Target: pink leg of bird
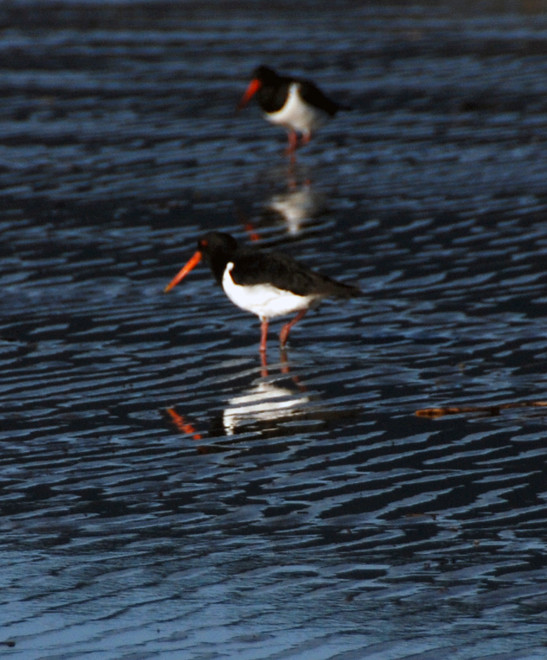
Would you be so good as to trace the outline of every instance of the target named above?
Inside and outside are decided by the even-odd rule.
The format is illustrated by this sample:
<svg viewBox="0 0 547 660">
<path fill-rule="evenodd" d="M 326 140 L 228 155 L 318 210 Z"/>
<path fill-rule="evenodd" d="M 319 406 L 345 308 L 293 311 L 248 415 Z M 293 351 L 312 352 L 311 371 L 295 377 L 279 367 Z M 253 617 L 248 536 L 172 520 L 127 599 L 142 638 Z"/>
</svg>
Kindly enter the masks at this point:
<svg viewBox="0 0 547 660">
<path fill-rule="evenodd" d="M 267 342 L 268 328 L 268 320 L 264 318 L 261 322 L 261 335 L 260 350 L 261 354 L 265 355 L 266 351 Z"/>
<path fill-rule="evenodd" d="M 298 136 L 296 132 L 292 130 L 291 130 L 288 135 L 289 143 L 287 149 L 287 154 L 293 156 L 298 146 Z"/>
<path fill-rule="evenodd" d="M 295 324 L 303 318 L 306 314 L 308 310 L 304 309 L 299 312 L 292 320 L 283 326 L 280 335 L 280 343 L 281 347 L 284 347 L 287 341 L 290 331 Z"/>
</svg>

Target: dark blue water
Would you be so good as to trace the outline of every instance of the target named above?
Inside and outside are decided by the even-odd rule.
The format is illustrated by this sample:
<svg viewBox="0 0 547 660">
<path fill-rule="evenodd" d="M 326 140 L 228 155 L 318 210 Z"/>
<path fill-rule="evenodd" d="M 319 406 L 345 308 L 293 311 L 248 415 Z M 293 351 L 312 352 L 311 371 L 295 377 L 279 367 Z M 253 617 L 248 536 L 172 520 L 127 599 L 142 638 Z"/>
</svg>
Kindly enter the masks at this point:
<svg viewBox="0 0 547 660">
<path fill-rule="evenodd" d="M 380 3 L 216 3 L 34 2 L 5 2 L 0 8 L 0 200 L 0 284 L 0 459 L 0 655 L 11 658 L 371 659 L 438 658 L 538 659 L 547 657 L 546 408 L 506 404 L 547 401 L 547 158 L 547 17 L 545 3 Z M 286 355 L 278 351 L 273 323 L 266 370 L 260 363 L 258 320 L 231 306 L 203 266 L 166 296 L 161 290 L 193 252 L 198 235 L 212 229 L 228 231 L 242 240 L 280 249 L 336 278 L 361 286 L 363 299 L 324 305 L 293 328 Z M 312 79 L 352 108 L 323 129 L 290 166 L 283 132 L 263 121 L 256 106 L 234 113 L 253 68 L 262 62 Z M 467 406 L 478 410 L 436 418 L 418 417 L 416 410 L 441 406 Z"/>
</svg>

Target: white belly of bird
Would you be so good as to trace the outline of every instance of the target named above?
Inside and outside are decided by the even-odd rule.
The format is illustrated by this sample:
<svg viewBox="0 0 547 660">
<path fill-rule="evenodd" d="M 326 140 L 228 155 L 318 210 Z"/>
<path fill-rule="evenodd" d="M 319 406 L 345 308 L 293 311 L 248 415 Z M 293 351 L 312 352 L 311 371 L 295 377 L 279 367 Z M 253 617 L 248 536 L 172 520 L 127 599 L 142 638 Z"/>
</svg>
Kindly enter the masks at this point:
<svg viewBox="0 0 547 660">
<path fill-rule="evenodd" d="M 326 120 L 326 113 L 320 109 L 317 109 L 307 103 L 303 102 L 299 94 L 299 83 L 292 83 L 289 87 L 289 91 L 287 99 L 281 110 L 265 115 L 266 119 L 272 123 L 284 126 L 288 128 L 304 134 L 310 134 L 316 131 Z"/>
<path fill-rule="evenodd" d="M 289 291 L 279 289 L 270 284 L 239 285 L 234 282 L 231 276 L 231 271 L 235 265 L 230 261 L 225 268 L 222 280 L 222 286 L 228 298 L 238 307 L 256 315 L 261 319 L 269 319 L 294 313 L 313 306 L 314 301 L 318 301 L 318 296 L 314 295 L 304 296 L 297 295 Z"/>
</svg>

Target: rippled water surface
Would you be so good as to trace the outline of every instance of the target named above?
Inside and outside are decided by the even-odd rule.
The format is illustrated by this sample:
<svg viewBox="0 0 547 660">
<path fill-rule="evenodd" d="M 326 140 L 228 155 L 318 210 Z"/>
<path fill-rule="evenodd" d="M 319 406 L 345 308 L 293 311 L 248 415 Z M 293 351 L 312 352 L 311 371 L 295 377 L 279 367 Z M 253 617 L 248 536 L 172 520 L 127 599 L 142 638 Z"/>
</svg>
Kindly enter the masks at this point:
<svg viewBox="0 0 547 660">
<path fill-rule="evenodd" d="M 1 244 L 0 356 L 1 488 L 0 656 L 12 658 L 225 658 L 254 659 L 545 658 L 547 654 L 546 408 L 514 404 L 547 400 L 547 112 L 547 4 L 540 2 L 445 3 L 263 2 L 42 2 L 6 1 L 0 6 Z M 267 367 L 260 365 L 258 321 L 231 305 L 203 266 L 167 296 L 161 290 L 194 250 L 198 235 L 213 229 L 231 232 L 243 241 L 288 252 L 314 268 L 363 288 L 363 299 L 326 304 L 294 327 L 286 354 L 279 353 L 272 324 Z M 233 111 L 254 67 L 261 62 L 314 79 L 351 108 L 319 133 L 291 165 L 284 156 L 284 133 L 263 121 L 256 106 Z M 419 409 L 449 406 L 476 408 L 440 417 L 416 416 Z"/>
</svg>

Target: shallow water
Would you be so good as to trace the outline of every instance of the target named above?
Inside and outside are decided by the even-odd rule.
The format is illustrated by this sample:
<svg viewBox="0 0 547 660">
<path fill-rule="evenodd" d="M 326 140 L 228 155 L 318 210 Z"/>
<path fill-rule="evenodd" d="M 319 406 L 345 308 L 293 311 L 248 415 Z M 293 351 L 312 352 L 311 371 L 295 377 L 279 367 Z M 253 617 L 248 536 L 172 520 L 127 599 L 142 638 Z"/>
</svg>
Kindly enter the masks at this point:
<svg viewBox="0 0 547 660">
<path fill-rule="evenodd" d="M 546 141 L 547 22 L 544 3 L 441 4 L 300 3 L 297 13 L 287 2 L 143 4 L 114 2 L 7 2 L 0 7 L 2 249 L 0 319 L 2 634 L 2 654 L 11 658 L 457 658 L 544 658 L 546 654 L 546 411 L 540 407 L 492 408 L 498 404 L 547 400 Z M 203 267 L 167 296 L 161 290 L 193 251 L 199 234 L 210 229 L 229 231 L 242 240 L 286 251 L 335 278 L 360 285 L 363 299 L 324 305 L 294 328 L 286 354 L 280 354 L 272 327 L 266 372 L 258 355 L 258 321 L 230 305 Z M 262 121 L 256 106 L 233 112 L 253 67 L 262 61 L 312 78 L 353 108 L 323 129 L 289 166 L 283 133 Z M 466 405 L 481 410 L 433 419 L 414 415 L 421 408 Z"/>
</svg>

